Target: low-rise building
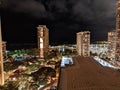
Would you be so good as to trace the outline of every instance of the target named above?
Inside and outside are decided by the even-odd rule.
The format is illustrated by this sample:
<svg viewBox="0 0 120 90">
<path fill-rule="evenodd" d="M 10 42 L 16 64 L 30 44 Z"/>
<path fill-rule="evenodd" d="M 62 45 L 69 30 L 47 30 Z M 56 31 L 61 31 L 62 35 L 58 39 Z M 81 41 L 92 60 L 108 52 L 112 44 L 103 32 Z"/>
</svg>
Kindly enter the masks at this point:
<svg viewBox="0 0 120 90">
<path fill-rule="evenodd" d="M 95 43 L 90 45 L 90 52 L 93 54 L 95 54 L 101 57 L 102 57 L 106 55 L 107 55 L 108 47 L 108 42 L 106 41 L 99 41 Z"/>
</svg>

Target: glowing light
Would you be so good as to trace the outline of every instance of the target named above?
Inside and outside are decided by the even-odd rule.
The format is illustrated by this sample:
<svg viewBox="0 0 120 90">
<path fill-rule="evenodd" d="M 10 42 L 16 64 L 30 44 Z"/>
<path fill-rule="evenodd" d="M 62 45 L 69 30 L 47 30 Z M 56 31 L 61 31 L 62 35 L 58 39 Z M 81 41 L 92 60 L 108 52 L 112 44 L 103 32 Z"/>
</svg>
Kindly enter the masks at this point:
<svg viewBox="0 0 120 90">
<path fill-rule="evenodd" d="M 118 68 L 105 61 L 96 56 L 95 55 L 94 59 L 103 66 L 112 68 L 116 69 Z"/>
<path fill-rule="evenodd" d="M 61 67 L 65 67 L 66 63 L 67 64 L 69 65 L 70 63 L 73 64 L 73 62 L 72 58 L 64 57 L 62 57 Z"/>
</svg>

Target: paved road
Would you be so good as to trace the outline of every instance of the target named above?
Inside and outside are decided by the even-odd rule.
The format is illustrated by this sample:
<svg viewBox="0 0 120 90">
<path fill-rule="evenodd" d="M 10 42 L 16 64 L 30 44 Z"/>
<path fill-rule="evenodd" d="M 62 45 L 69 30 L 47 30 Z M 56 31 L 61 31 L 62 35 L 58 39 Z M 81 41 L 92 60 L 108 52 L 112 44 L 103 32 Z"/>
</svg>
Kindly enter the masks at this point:
<svg viewBox="0 0 120 90">
<path fill-rule="evenodd" d="M 91 58 L 83 57 L 78 56 L 73 58 L 75 65 L 66 67 L 67 68 L 62 68 L 61 71 L 61 76 L 59 85 L 58 90 L 120 90 L 120 71 L 105 67 L 104 67 Z"/>
</svg>

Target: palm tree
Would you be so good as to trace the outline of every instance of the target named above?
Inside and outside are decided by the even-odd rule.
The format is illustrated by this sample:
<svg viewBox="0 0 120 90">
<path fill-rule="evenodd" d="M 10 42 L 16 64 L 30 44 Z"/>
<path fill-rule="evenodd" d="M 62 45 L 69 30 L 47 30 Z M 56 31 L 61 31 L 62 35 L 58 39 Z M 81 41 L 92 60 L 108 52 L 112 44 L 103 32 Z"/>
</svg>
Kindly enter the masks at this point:
<svg viewBox="0 0 120 90">
<path fill-rule="evenodd" d="M 53 68 L 49 67 L 43 67 L 41 68 L 37 71 L 31 74 L 31 75 L 34 79 L 35 82 L 39 81 L 39 82 L 47 80 L 48 77 L 51 77 L 51 80 L 52 82 L 52 78 L 56 76 L 56 72 Z"/>
<path fill-rule="evenodd" d="M 33 83 L 29 86 L 29 90 L 37 90 L 39 87 L 40 86 L 34 83 Z"/>
<path fill-rule="evenodd" d="M 5 86 L 0 86 L 0 90 L 5 90 Z"/>
</svg>

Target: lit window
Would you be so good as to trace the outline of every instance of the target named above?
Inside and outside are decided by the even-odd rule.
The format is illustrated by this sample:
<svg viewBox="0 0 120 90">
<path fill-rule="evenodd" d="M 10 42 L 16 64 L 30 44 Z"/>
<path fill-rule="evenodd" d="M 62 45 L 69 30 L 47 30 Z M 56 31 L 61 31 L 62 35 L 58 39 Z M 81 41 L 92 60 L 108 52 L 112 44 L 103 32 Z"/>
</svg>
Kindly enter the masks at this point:
<svg viewBox="0 0 120 90">
<path fill-rule="evenodd" d="M 40 38 L 40 42 L 43 42 L 43 38 Z"/>
<path fill-rule="evenodd" d="M 43 48 L 43 43 L 40 43 L 40 48 Z"/>
</svg>

